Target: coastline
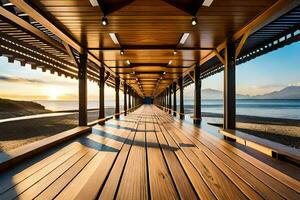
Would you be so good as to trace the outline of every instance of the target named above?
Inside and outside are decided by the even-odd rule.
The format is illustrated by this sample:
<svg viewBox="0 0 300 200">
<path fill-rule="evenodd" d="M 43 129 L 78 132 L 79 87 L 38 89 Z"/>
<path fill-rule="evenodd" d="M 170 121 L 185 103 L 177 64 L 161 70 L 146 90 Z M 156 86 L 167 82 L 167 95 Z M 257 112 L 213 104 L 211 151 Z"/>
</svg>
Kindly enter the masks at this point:
<svg viewBox="0 0 300 200">
<path fill-rule="evenodd" d="M 39 140 L 70 129 L 76 127 L 78 123 L 78 113 L 74 110 L 70 111 L 70 114 L 64 115 L 58 115 L 63 111 L 37 110 L 32 109 L 30 114 L 36 114 L 36 115 L 48 113 L 50 114 L 49 116 L 30 116 L 26 120 L 27 112 L 21 110 L 10 113 L 10 117 L 14 115 L 17 117 L 24 116 L 26 117 L 14 121 L 7 121 L 0 123 L 0 151 L 8 151 L 16 148 L 22 145 Z M 274 141 L 279 143 L 298 148 L 300 148 L 300 120 L 294 119 L 287 119 L 241 115 L 237 115 L 237 129 L 243 132 Z M 215 126 L 222 127 L 223 119 L 223 115 L 215 113 L 203 112 L 202 117 L 210 124 Z M 97 119 L 98 115 L 98 110 L 91 109 L 88 113 L 88 120 L 89 122 Z M 105 107 L 106 116 L 114 114 L 114 107 Z M 0 119 L 7 117 L 7 112 L 0 111 Z M 190 106 L 185 107 L 187 113 L 191 112 Z M 57 115 L 50 115 L 57 113 Z"/>
</svg>

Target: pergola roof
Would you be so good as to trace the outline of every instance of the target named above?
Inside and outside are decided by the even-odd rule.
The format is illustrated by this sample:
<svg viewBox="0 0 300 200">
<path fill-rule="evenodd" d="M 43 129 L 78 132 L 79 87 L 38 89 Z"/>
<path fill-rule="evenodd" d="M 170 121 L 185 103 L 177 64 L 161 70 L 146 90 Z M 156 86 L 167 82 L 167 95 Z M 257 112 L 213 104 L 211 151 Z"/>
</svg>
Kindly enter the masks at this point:
<svg viewBox="0 0 300 200">
<path fill-rule="evenodd" d="M 158 0 L 104 0 L 94 1 L 100 6 L 93 6 L 89 0 L 67 0 L 63 1 L 47 0 L 10 0 L 11 4 L 6 0 L 2 0 L 0 24 L 1 52 L 10 57 L 31 63 L 35 66 L 72 77 L 77 78 L 77 68 L 78 56 L 81 50 L 86 48 L 89 54 L 88 79 L 98 81 L 99 67 L 106 67 L 108 84 L 113 86 L 113 76 L 119 76 L 123 82 L 127 82 L 140 96 L 156 96 L 180 77 L 184 77 L 184 86 L 192 83 L 192 71 L 197 64 L 201 63 L 202 79 L 222 70 L 223 63 L 221 62 L 226 40 L 233 38 L 240 53 L 237 62 L 241 63 L 299 39 L 297 32 L 300 22 L 300 0 L 248 0 L 242 1 L 226 0 L 214 0 L 210 7 L 202 6 L 203 1 L 187 0 L 180 1 Z M 102 27 L 101 20 L 104 15 L 108 18 L 109 25 Z M 189 33 L 187 40 L 181 45 L 179 41 L 184 33 Z M 192 27 L 191 20 L 193 15 L 197 17 L 198 24 Z M 27 51 L 28 57 L 12 50 Z M 117 38 L 118 43 L 114 43 L 111 37 L 113 32 Z M 29 48 L 16 48 L 16 44 Z M 119 54 L 123 48 L 124 55 Z"/>
</svg>

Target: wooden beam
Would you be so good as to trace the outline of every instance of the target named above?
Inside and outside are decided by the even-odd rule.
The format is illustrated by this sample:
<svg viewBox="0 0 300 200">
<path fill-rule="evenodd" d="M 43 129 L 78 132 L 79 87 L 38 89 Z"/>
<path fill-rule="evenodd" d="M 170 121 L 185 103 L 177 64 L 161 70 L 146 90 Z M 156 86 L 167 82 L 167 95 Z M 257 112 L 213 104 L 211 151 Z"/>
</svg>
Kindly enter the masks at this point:
<svg viewBox="0 0 300 200">
<path fill-rule="evenodd" d="M 64 52 L 66 51 L 59 43 L 55 41 L 48 36 L 44 33 L 36 28 L 26 21 L 12 13 L 8 11 L 3 7 L 0 6 L 0 14 L 8 20 L 20 27 L 26 31 L 41 39 L 42 40 L 56 48 Z"/>
<path fill-rule="evenodd" d="M 67 51 L 67 52 L 72 60 L 73 60 L 74 64 L 77 64 L 75 65 L 79 66 L 79 63 L 73 52 L 71 48 L 73 47 L 69 47 L 71 46 L 65 42 L 63 42 L 64 45 Z"/>
<path fill-rule="evenodd" d="M 116 113 L 115 118 L 118 119 L 119 119 L 120 115 L 119 116 L 120 111 L 120 107 L 119 96 L 120 80 L 120 78 L 119 77 L 115 77 L 115 115 Z"/>
<path fill-rule="evenodd" d="M 279 0 L 275 3 L 268 9 L 260 15 L 255 19 L 238 31 L 233 35 L 233 39 L 236 40 L 240 38 L 244 33 L 249 32 L 249 34 L 251 34 L 255 32 L 269 23 L 273 21 L 287 12 L 291 10 L 300 5 L 300 0 Z M 216 55 L 213 49 L 210 54 L 207 55 L 207 56 L 200 60 L 200 65 L 204 64 L 205 63 Z M 226 43 L 227 39 L 217 46 L 216 51 L 219 52 L 222 50 L 226 47 Z M 194 69 L 194 67 L 190 67 L 192 68 L 188 70 L 182 75 L 184 76 Z"/>
<path fill-rule="evenodd" d="M 197 65 L 194 70 L 195 90 L 194 88 L 194 120 L 193 120 L 195 124 L 197 124 L 201 122 L 201 89 L 201 80 L 200 76 L 201 76 L 200 66 L 198 65 Z"/>
<path fill-rule="evenodd" d="M 37 11 L 26 2 L 23 0 L 11 0 L 10 2 L 14 4 L 16 7 L 22 11 L 27 14 L 36 21 L 38 22 L 46 28 L 52 33 L 54 34 L 66 43 L 68 44 L 80 53 L 84 50 L 83 49 L 80 44 L 68 35 L 58 28 L 51 22 L 47 19 L 39 12 Z M 89 52 L 88 53 L 88 59 L 95 63 L 96 65 L 101 66 L 103 63 L 105 67 L 107 71 L 108 71 L 115 76 L 115 73 L 108 67 L 97 58 L 93 53 Z M 41 34 L 46 36 L 45 34 L 39 31 L 37 35 Z M 14 18 L 20 18 L 15 15 L 14 14 Z M 63 47 L 61 48 L 65 51 Z M 32 27 L 34 26 L 29 25 Z"/>
<path fill-rule="evenodd" d="M 236 125 L 236 79 L 235 75 L 236 71 L 235 72 L 236 67 L 235 44 L 233 40 L 232 42 L 228 42 L 225 51 L 225 57 L 226 63 L 224 66 L 224 119 L 223 128 L 226 129 L 235 129 Z"/>
<path fill-rule="evenodd" d="M 176 87 L 177 83 L 175 81 L 172 85 L 173 93 L 173 116 L 176 116 L 177 106 L 176 95 L 176 91 L 177 85 Z"/>
<path fill-rule="evenodd" d="M 104 91 L 105 87 L 105 70 L 104 68 L 100 68 L 99 71 L 99 119 L 101 119 L 105 118 L 105 95 Z M 104 124 L 105 121 L 101 121 L 101 122 L 98 123 L 100 124 Z"/>
<path fill-rule="evenodd" d="M 239 43 L 238 48 L 237 46 L 236 51 L 235 58 L 237 58 L 238 57 L 246 41 L 249 36 L 250 32 L 245 32 L 241 39 L 241 41 Z"/>
<path fill-rule="evenodd" d="M 180 119 L 184 119 L 184 99 L 183 84 L 183 79 L 182 77 L 178 79 L 178 83 L 180 95 L 180 113 L 179 111 L 180 115 Z"/>
<path fill-rule="evenodd" d="M 144 50 L 172 50 L 185 51 L 192 51 L 209 50 L 215 50 L 215 48 L 211 47 L 201 47 L 203 48 L 195 47 L 179 47 L 167 45 L 161 46 L 155 46 L 139 45 L 125 46 L 123 44 L 122 48 L 118 47 L 110 48 L 88 48 L 88 50 L 99 51 L 116 51 L 127 50 L 127 51 L 131 50 L 135 50 L 135 51 L 139 50 L 143 51 Z"/>
<path fill-rule="evenodd" d="M 87 53 L 85 52 L 81 54 L 80 55 L 80 62 L 78 74 L 79 84 L 79 126 L 87 126 Z"/>
<path fill-rule="evenodd" d="M 221 56 L 217 50 L 214 50 L 215 55 L 216 55 L 222 64 L 225 65 L 225 61 L 223 57 Z"/>
</svg>

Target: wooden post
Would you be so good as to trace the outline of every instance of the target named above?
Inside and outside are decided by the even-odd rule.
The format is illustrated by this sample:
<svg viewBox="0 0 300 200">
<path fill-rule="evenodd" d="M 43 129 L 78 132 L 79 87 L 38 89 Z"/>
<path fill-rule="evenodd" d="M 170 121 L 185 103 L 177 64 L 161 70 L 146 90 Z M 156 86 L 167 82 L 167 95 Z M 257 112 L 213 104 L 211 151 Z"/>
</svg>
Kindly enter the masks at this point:
<svg viewBox="0 0 300 200">
<path fill-rule="evenodd" d="M 196 124 L 201 122 L 201 86 L 200 71 L 200 67 L 201 66 L 197 65 L 194 70 L 195 89 L 194 94 L 194 123 Z"/>
<path fill-rule="evenodd" d="M 175 81 L 173 84 L 173 116 L 176 116 L 177 112 L 176 114 L 177 108 L 176 93 L 176 88 L 177 84 Z"/>
<path fill-rule="evenodd" d="M 79 126 L 87 126 L 87 52 L 85 49 L 81 55 L 80 53 L 80 61 L 78 73 L 79 85 Z"/>
<path fill-rule="evenodd" d="M 116 94 L 115 99 L 115 105 L 116 103 L 115 108 L 115 114 L 116 112 L 115 118 L 118 119 L 119 119 L 120 115 L 119 116 L 120 110 L 119 95 L 120 79 L 120 78 L 116 76 L 115 79 L 115 96 Z"/>
<path fill-rule="evenodd" d="M 171 102 L 172 94 L 171 96 L 172 90 L 172 86 L 169 86 L 169 114 L 171 114 L 172 104 L 172 100 Z"/>
<path fill-rule="evenodd" d="M 127 114 L 127 85 L 124 81 L 124 116 L 128 115 Z"/>
<path fill-rule="evenodd" d="M 131 89 L 129 86 L 128 91 L 128 109 L 131 109 Z"/>
<path fill-rule="evenodd" d="M 105 79 L 105 71 L 104 67 L 101 67 L 99 70 L 99 119 L 101 119 L 105 118 L 105 110 L 104 95 Z M 104 121 L 100 121 L 102 122 L 99 122 L 99 124 L 104 124 Z"/>
<path fill-rule="evenodd" d="M 224 77 L 224 121 L 223 128 L 226 129 L 235 129 L 236 127 L 236 86 L 235 69 L 236 65 L 235 52 L 235 43 L 233 42 L 227 42 L 227 45 L 225 51 L 225 56 Z"/>
<path fill-rule="evenodd" d="M 184 96 L 183 89 L 183 79 L 181 78 L 179 78 L 178 82 L 180 93 L 180 119 L 184 119 L 185 115 L 184 117 L 184 98 L 183 94 Z"/>
</svg>

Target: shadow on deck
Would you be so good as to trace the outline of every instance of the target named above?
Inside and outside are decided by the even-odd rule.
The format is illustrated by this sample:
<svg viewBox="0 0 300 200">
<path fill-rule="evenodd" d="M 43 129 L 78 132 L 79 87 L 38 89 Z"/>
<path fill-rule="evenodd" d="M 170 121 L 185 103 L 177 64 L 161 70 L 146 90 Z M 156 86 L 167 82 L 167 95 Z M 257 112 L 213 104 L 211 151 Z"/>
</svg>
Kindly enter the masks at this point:
<svg viewBox="0 0 300 200">
<path fill-rule="evenodd" d="M 2 173 L 0 177 L 0 199 L 12 199 L 16 198 L 25 199 L 97 199 L 151 199 L 269 199 L 300 199 L 300 184 L 298 180 L 287 175 L 260 160 L 212 134 L 208 134 L 205 130 L 183 122 L 179 122 L 154 106 L 142 106 L 137 110 L 121 120 L 109 120 L 105 126 L 95 126 L 92 132 L 72 141 L 53 148 L 30 159 Z M 284 164 L 280 167 L 284 169 Z"/>
</svg>

